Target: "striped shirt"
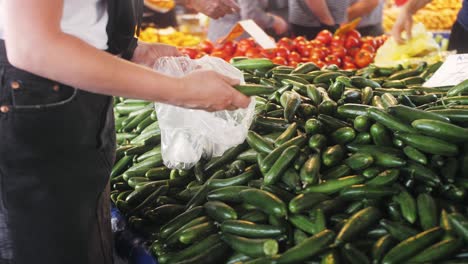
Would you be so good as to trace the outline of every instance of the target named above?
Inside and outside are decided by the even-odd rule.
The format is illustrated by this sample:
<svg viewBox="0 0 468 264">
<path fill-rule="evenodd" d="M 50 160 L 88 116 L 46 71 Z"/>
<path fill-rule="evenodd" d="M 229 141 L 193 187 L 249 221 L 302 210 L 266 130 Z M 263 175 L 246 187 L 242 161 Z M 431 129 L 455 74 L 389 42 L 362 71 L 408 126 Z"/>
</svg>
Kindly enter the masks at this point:
<svg viewBox="0 0 468 264">
<path fill-rule="evenodd" d="M 360 24 L 359 23 L 358 28 L 363 27 L 375 25 L 382 23 L 383 15 L 383 9 L 385 4 L 385 0 L 379 0 L 379 4 L 367 15 L 362 17 Z M 361 1 L 363 0 L 350 0 L 350 6 L 357 2 Z"/>
<path fill-rule="evenodd" d="M 289 0 L 289 22 L 300 26 L 311 27 L 319 27 L 321 24 L 317 17 L 316 18 L 308 7 L 304 0 Z M 331 14 L 334 19 L 336 24 L 340 24 L 347 21 L 347 9 L 349 5 L 349 0 L 326 0 L 329 10 Z"/>
</svg>

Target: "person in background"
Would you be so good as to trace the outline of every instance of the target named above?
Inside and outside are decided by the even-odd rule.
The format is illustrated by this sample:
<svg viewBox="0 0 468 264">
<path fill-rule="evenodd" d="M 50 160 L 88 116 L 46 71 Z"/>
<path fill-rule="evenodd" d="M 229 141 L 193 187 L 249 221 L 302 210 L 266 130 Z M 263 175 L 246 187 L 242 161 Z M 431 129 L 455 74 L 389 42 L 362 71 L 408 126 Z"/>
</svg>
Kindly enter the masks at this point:
<svg viewBox="0 0 468 264">
<path fill-rule="evenodd" d="M 237 3 L 241 9 L 239 13 L 230 14 L 218 19 L 211 19 L 209 23 L 208 34 L 208 39 L 215 43 L 221 38 L 225 37 L 238 22 L 243 20 L 250 19 L 254 20 L 260 27 L 267 31 L 271 29 L 275 35 L 281 35 L 287 32 L 288 28 L 287 22 L 279 16 L 267 11 L 269 6 L 269 0 L 237 0 Z M 241 38 L 248 37 L 245 33 Z"/>
<path fill-rule="evenodd" d="M 166 12 L 162 12 L 159 10 L 155 9 L 152 5 L 145 2 L 145 6 L 144 7 L 142 21 L 143 27 L 152 26 L 158 28 L 177 27 L 176 12 L 174 7 Z"/>
<path fill-rule="evenodd" d="M 115 157 L 115 135 L 112 95 L 158 102 L 211 111 L 247 107 L 250 100 L 231 86 L 240 82 L 212 71 L 198 70 L 180 78 L 172 77 L 155 72 L 149 68 L 160 56 L 180 56 L 176 47 L 166 45 L 137 42 L 134 36 L 141 20 L 142 1 L 93 0 L 0 0 L 0 264 L 113 264 L 109 190 L 109 177 Z M 214 17 L 237 11 L 237 5 L 230 0 L 187 0 L 187 3 Z"/>
<path fill-rule="evenodd" d="M 405 31 L 408 38 L 411 38 L 411 33 L 413 22 L 412 16 L 420 9 L 430 2 L 432 0 L 409 0 L 401 9 L 400 13 L 393 27 L 392 31 L 392 35 L 396 42 L 401 44 L 405 42 L 401 35 L 402 32 Z M 459 11 L 457 19 L 452 27 L 450 36 L 448 50 L 457 50 L 458 53 L 468 53 L 468 0 L 463 0 L 462 9 Z"/>
<path fill-rule="evenodd" d="M 347 11 L 348 21 L 351 21 L 361 16 L 361 20 L 357 28 L 357 29 L 361 34 L 363 36 L 379 36 L 385 33 L 382 25 L 383 13 L 383 8 L 385 4 L 385 0 L 350 0 L 350 5 Z"/>
<path fill-rule="evenodd" d="M 292 32 L 295 36 L 303 36 L 313 40 L 320 31 L 326 29 L 333 33 L 342 23 L 347 21 L 347 9 L 349 5 L 349 0 L 289 0 L 289 21 L 291 26 Z"/>
</svg>

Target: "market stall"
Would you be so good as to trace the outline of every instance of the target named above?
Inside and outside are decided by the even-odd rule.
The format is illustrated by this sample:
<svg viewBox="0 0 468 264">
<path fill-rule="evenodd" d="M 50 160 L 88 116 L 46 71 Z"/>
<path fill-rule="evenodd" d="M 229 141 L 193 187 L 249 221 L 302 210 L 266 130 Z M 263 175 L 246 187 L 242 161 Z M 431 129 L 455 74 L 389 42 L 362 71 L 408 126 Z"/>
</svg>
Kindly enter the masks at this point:
<svg viewBox="0 0 468 264">
<path fill-rule="evenodd" d="M 428 62 L 421 58 L 379 67 L 372 62 L 387 37 L 361 38 L 355 29 L 337 35 L 324 31 L 311 41 L 302 37 L 280 39 L 275 50 L 263 50 L 252 38 L 217 45 L 206 40 L 191 48 L 181 47 L 181 51 L 195 59 L 207 54 L 224 59 L 243 72 L 246 83 L 235 88 L 256 98 L 255 116 L 245 142 L 225 152 L 222 156 L 200 161 L 189 170 L 170 169 L 164 165 L 161 150 L 161 133 L 157 116 L 152 103 L 133 99 L 115 98 L 115 107 L 118 148 L 117 161 L 112 172 L 112 201 L 128 221 L 128 226 L 146 242 L 141 244 L 161 263 L 440 263 L 464 263 L 468 258 L 468 209 L 466 205 L 468 184 L 467 82 L 443 87 L 425 87 L 424 83 L 441 67 L 444 55 Z M 438 52 L 441 46 L 433 46 Z"/>
</svg>

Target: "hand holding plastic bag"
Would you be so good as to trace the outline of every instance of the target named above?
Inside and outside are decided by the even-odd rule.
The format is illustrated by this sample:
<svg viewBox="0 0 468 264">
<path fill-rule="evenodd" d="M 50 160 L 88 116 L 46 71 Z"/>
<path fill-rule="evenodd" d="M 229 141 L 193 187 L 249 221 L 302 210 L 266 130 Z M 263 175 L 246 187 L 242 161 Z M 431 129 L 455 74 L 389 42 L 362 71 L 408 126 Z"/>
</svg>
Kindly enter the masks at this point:
<svg viewBox="0 0 468 264">
<path fill-rule="evenodd" d="M 252 100 L 249 106 L 245 109 L 240 109 L 232 111 L 227 111 L 207 112 L 203 110 L 199 110 L 189 109 L 171 105 L 159 103 L 155 104 L 155 108 L 158 116 L 159 124 L 161 131 L 161 136 L 162 154 L 165 165 L 170 168 L 183 169 L 188 169 L 195 165 L 202 157 L 209 158 L 222 155 L 228 149 L 242 143 L 245 139 L 254 116 L 255 100 Z M 187 57 L 167 57 L 159 59 L 155 65 L 154 70 L 172 76 L 181 77 L 197 69 L 205 69 L 212 70 L 232 78 L 239 79 L 243 84 L 244 80 L 241 72 L 222 59 L 207 56 L 197 60 L 192 60 Z M 199 83 L 200 87 L 203 88 L 203 83 Z"/>
</svg>

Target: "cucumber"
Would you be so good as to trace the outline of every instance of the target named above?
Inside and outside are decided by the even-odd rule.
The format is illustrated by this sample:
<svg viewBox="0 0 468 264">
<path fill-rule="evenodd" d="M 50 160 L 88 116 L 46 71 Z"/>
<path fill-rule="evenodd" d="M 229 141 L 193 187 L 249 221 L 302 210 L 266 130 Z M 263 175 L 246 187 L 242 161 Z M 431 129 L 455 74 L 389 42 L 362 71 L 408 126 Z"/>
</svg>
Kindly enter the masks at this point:
<svg viewBox="0 0 468 264">
<path fill-rule="evenodd" d="M 371 103 L 374 96 L 374 93 L 372 88 L 370 87 L 365 87 L 361 92 L 361 103 L 365 105 L 369 105 Z"/>
<path fill-rule="evenodd" d="M 372 179 L 366 183 L 366 185 L 371 186 L 379 187 L 380 186 L 386 186 L 390 185 L 398 180 L 399 174 L 399 170 L 395 169 L 388 169 L 380 173 Z"/>
<path fill-rule="evenodd" d="M 227 220 L 236 220 L 237 218 L 237 214 L 235 210 L 233 208 L 226 204 L 222 202 L 218 201 L 209 201 L 204 204 L 204 206 L 205 212 L 214 220 L 219 223 L 221 223 Z"/>
<path fill-rule="evenodd" d="M 406 144 L 415 148 L 423 152 L 436 155 L 450 156 L 454 156 L 458 154 L 458 149 L 457 145 L 432 137 L 415 134 L 395 132 L 396 138 L 400 139 Z M 430 142 L 430 144 L 427 143 Z"/>
<path fill-rule="evenodd" d="M 370 119 L 365 115 L 359 115 L 354 119 L 353 126 L 356 131 L 361 132 L 366 132 L 370 130 L 371 124 Z"/>
<path fill-rule="evenodd" d="M 171 257 L 170 257 L 166 260 L 172 263 L 185 260 L 195 256 L 205 251 L 220 242 L 221 240 L 220 236 L 217 234 L 213 234 L 204 239 L 199 242 L 188 247 L 180 251 L 179 251 L 175 254 L 171 254 Z"/>
<path fill-rule="evenodd" d="M 299 244 L 289 249 L 280 256 L 276 261 L 276 263 L 281 264 L 298 263 L 302 263 L 306 260 L 314 256 L 323 250 L 332 242 L 335 237 L 335 233 L 330 230 L 325 230 L 313 236 L 306 239 Z"/>
<path fill-rule="evenodd" d="M 241 70 L 256 70 L 254 69 L 268 70 L 274 67 L 275 66 L 272 62 L 271 60 L 263 58 L 255 58 L 251 59 L 246 59 L 235 61 L 232 65 L 237 68 Z"/>
<path fill-rule="evenodd" d="M 270 239 L 257 239 L 247 238 L 226 233 L 221 234 L 221 239 L 237 252 L 240 252 L 248 256 L 253 258 L 267 256 L 272 256 L 278 254 L 278 244 L 276 240 Z"/>
<path fill-rule="evenodd" d="M 351 83 L 354 87 L 361 88 L 370 87 L 374 89 L 376 88 L 380 88 L 381 86 L 380 84 L 370 79 L 365 78 L 360 76 L 355 76 L 351 77 Z"/>
<path fill-rule="evenodd" d="M 277 147 L 281 145 L 291 139 L 295 136 L 297 135 L 297 123 L 292 123 L 279 137 L 275 139 L 275 141 L 274 145 Z"/>
<path fill-rule="evenodd" d="M 348 242 L 358 235 L 362 231 L 376 223 L 381 217 L 381 213 L 377 208 L 373 207 L 368 207 L 361 210 L 356 213 L 352 216 L 348 220 L 338 234 L 335 240 L 335 244 L 339 245 L 344 242 Z"/>
<path fill-rule="evenodd" d="M 341 246 L 341 255 L 345 257 L 343 258 L 349 262 L 346 263 L 357 264 L 369 264 L 371 263 L 367 256 L 362 252 L 350 243 L 346 243 L 342 248 Z"/>
<path fill-rule="evenodd" d="M 211 222 L 206 222 L 188 228 L 182 231 L 179 236 L 179 241 L 184 244 L 191 244 L 202 239 L 203 239 L 203 237 L 210 234 L 214 234 L 217 230 L 216 226 Z"/>
<path fill-rule="evenodd" d="M 344 160 L 344 163 L 352 169 L 355 170 L 362 170 L 367 168 L 373 164 L 374 160 L 372 156 L 372 155 L 364 153 L 357 153 Z"/>
<path fill-rule="evenodd" d="M 416 255 L 412 257 L 407 261 L 410 263 L 433 263 L 437 261 L 443 260 L 452 256 L 461 248 L 463 244 L 460 239 L 450 238 L 445 240 L 438 242 L 420 252 Z"/>
<path fill-rule="evenodd" d="M 416 130 L 410 126 L 402 122 L 396 118 L 390 115 L 382 110 L 375 108 L 369 108 L 368 111 L 368 116 L 377 122 L 394 131 L 398 131 L 410 133 L 416 133 Z"/>
<path fill-rule="evenodd" d="M 350 167 L 345 164 L 341 164 L 341 165 L 336 166 L 329 169 L 323 172 L 321 179 L 323 180 L 327 180 L 340 178 L 351 174 L 352 171 Z"/>
<path fill-rule="evenodd" d="M 212 264 L 219 263 L 225 256 L 229 251 L 229 248 L 225 243 L 221 242 L 219 243 L 213 244 L 215 245 L 209 247 L 204 250 L 200 251 L 200 253 L 194 256 L 189 259 L 185 259 L 177 262 L 173 262 L 173 264 L 206 264 L 210 263 Z"/>
<path fill-rule="evenodd" d="M 304 194 L 300 194 L 295 197 L 289 202 L 289 206 L 288 207 L 290 212 L 294 214 L 305 212 L 311 209 L 316 205 L 323 201 L 330 199 L 328 196 L 320 193 L 306 193 Z"/>
<path fill-rule="evenodd" d="M 262 153 L 266 154 L 270 153 L 273 149 L 273 144 L 272 144 L 261 136 L 255 132 L 250 130 L 247 134 L 247 142 L 251 148 L 255 150 L 258 153 Z"/>
<path fill-rule="evenodd" d="M 323 125 L 322 122 L 314 118 L 313 118 L 306 120 L 304 127 L 306 133 L 312 135 L 314 135 L 321 132 L 322 130 Z"/>
<path fill-rule="evenodd" d="M 447 96 L 465 95 L 468 95 L 468 79 L 467 79 L 456 85 L 447 91 Z"/>
<path fill-rule="evenodd" d="M 315 229 L 315 227 L 311 219 L 310 219 L 303 215 L 290 215 L 288 220 L 293 226 L 300 230 L 309 234 L 315 234 L 317 233 Z"/>
<path fill-rule="evenodd" d="M 401 171 L 405 176 L 409 177 L 413 177 L 418 180 L 430 186 L 435 186 L 440 185 L 441 181 L 438 175 L 432 170 L 420 164 L 415 162 L 409 161 L 407 165 L 402 167 L 401 166 Z"/>
<path fill-rule="evenodd" d="M 388 108 L 390 114 L 391 114 L 409 123 L 410 123 L 418 119 L 425 119 L 434 120 L 442 122 L 450 122 L 450 119 L 442 115 L 425 111 L 418 109 L 402 105 L 396 105 Z"/>
<path fill-rule="evenodd" d="M 340 191 L 340 197 L 346 200 L 355 200 L 359 201 L 363 199 L 374 200 L 380 199 L 386 197 L 394 195 L 397 193 L 397 190 L 387 187 L 363 185 L 364 184 L 359 184 L 351 186 L 344 188 Z"/>
<path fill-rule="evenodd" d="M 448 217 L 449 221 L 453 228 L 453 229 L 458 235 L 460 237 L 466 242 L 468 242 L 468 219 L 459 213 L 453 213 L 448 215 Z"/>
<path fill-rule="evenodd" d="M 350 175 L 352 176 L 341 177 L 341 178 L 329 180 L 316 185 L 305 188 L 303 192 L 306 193 L 315 193 L 332 194 L 338 192 L 346 187 L 357 184 L 359 184 L 365 181 L 365 178 L 360 176 L 354 175 Z"/>
<path fill-rule="evenodd" d="M 415 199 L 412 197 L 410 193 L 405 190 L 401 190 L 399 194 L 395 196 L 394 197 L 394 201 L 398 203 L 399 204 L 401 209 L 402 215 L 409 223 L 413 224 L 416 222 L 417 218 L 417 207 Z"/>
<path fill-rule="evenodd" d="M 344 157 L 344 148 L 340 145 L 336 145 L 326 148 L 322 154 L 322 163 L 326 166 L 330 167 L 336 165 L 340 162 L 341 162 Z"/>
<path fill-rule="evenodd" d="M 318 181 L 318 177 L 321 165 L 321 161 L 320 156 L 319 154 L 314 154 L 310 156 L 310 157 L 303 165 L 300 170 L 300 174 L 299 175 L 302 182 L 307 185 L 310 184 L 316 183 Z"/>
<path fill-rule="evenodd" d="M 130 155 L 132 156 L 124 156 L 117 162 L 115 164 L 112 169 L 110 176 L 112 178 L 113 178 L 119 175 L 123 172 L 125 171 L 126 167 L 128 167 L 131 163 L 132 160 L 134 156 Z"/>
<path fill-rule="evenodd" d="M 232 177 L 223 179 L 214 179 L 212 180 L 207 183 L 210 188 L 210 189 L 217 188 L 221 188 L 225 187 L 234 186 L 244 185 L 248 183 L 251 180 L 255 178 L 257 174 L 256 174 L 255 170 L 249 170 L 237 176 Z"/>
<path fill-rule="evenodd" d="M 383 125 L 379 123 L 376 123 L 372 125 L 370 129 L 370 133 L 375 144 L 379 146 L 390 146 L 392 145 L 391 138 L 389 134 L 389 132 Z"/>
<path fill-rule="evenodd" d="M 353 141 L 356 136 L 356 134 L 355 130 L 351 127 L 342 127 L 333 132 L 331 135 L 332 140 L 338 144 L 345 144 L 350 142 Z"/>
<path fill-rule="evenodd" d="M 442 109 L 440 110 L 431 110 L 428 112 L 439 114 L 448 118 L 452 121 L 455 122 L 468 122 L 468 109 Z"/>
<path fill-rule="evenodd" d="M 234 88 L 241 93 L 247 96 L 248 96 L 269 95 L 275 91 L 275 89 L 270 86 L 259 84 L 246 84 L 242 85 L 235 85 Z"/>
<path fill-rule="evenodd" d="M 387 264 L 400 263 L 405 260 L 412 256 L 416 253 L 433 243 L 443 235 L 443 231 L 439 226 L 434 228 L 430 229 L 409 238 L 401 242 L 390 250 L 384 257 L 382 260 L 382 264 Z"/>
<path fill-rule="evenodd" d="M 263 190 L 253 189 L 248 189 L 240 192 L 240 196 L 243 202 L 254 206 L 258 209 L 270 215 L 274 215 L 274 216 L 282 218 L 282 217 L 286 217 L 287 213 L 286 205 L 279 198 L 272 194 L 268 192 Z"/>
<path fill-rule="evenodd" d="M 412 122 L 411 125 L 419 131 L 424 134 L 430 136 L 436 137 L 436 138 L 456 143 L 468 142 L 468 130 L 465 128 L 456 125 L 441 121 L 436 120 L 424 119 L 419 119 Z"/>
<path fill-rule="evenodd" d="M 384 228 L 388 231 L 391 236 L 399 241 L 403 241 L 409 238 L 418 234 L 418 230 L 412 228 L 400 222 L 394 222 L 384 219 L 383 219 L 378 223 Z"/>
<path fill-rule="evenodd" d="M 409 158 L 414 161 L 420 163 L 424 165 L 427 165 L 428 163 L 426 155 L 415 148 L 411 146 L 405 146 L 403 149 L 404 154 Z"/>
<path fill-rule="evenodd" d="M 306 143 L 306 137 L 300 135 L 298 136 L 293 138 L 289 140 L 281 145 L 277 147 L 269 154 L 264 158 L 263 162 L 264 163 L 260 165 L 260 170 L 265 173 L 269 171 L 278 158 L 280 157 L 284 150 L 291 146 L 297 146 L 301 147 L 302 145 Z"/>
<path fill-rule="evenodd" d="M 372 248 L 371 253 L 374 263 L 380 263 L 381 260 L 384 256 L 390 249 L 396 245 L 397 241 L 389 234 L 388 234 L 379 238 L 375 243 Z"/>
<path fill-rule="evenodd" d="M 245 151 L 248 146 L 247 142 L 239 145 L 229 149 L 220 157 L 212 158 L 209 162 L 205 164 L 204 169 L 205 172 L 212 171 L 214 171 L 232 161 L 244 151 Z"/>
<path fill-rule="evenodd" d="M 298 146 L 290 146 L 283 151 L 281 155 L 275 162 L 272 167 L 268 170 L 268 172 L 264 174 L 264 184 L 267 185 L 275 184 L 280 178 L 283 173 L 285 172 L 288 167 L 289 164 L 296 158 L 299 153 L 300 150 Z"/>
<path fill-rule="evenodd" d="M 340 76 L 345 76 L 345 74 L 338 72 L 325 72 L 314 78 L 313 83 L 315 84 L 326 83 L 330 83 L 331 81 L 335 81 L 336 78 Z"/>
<path fill-rule="evenodd" d="M 221 223 L 220 228 L 222 232 L 249 238 L 276 238 L 284 234 L 285 234 L 285 229 L 282 227 L 273 226 L 269 225 L 257 224 L 253 222 L 242 220 L 227 220 Z"/>
</svg>

